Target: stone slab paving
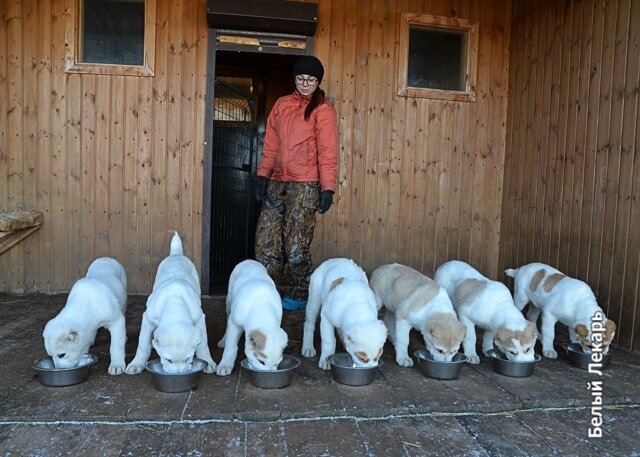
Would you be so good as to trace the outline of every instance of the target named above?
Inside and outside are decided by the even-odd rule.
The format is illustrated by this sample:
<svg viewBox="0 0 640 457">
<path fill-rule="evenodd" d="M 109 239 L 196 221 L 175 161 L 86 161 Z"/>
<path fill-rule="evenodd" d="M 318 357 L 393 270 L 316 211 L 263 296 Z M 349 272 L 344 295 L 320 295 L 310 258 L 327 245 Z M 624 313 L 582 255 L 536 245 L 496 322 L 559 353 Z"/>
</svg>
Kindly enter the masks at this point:
<svg viewBox="0 0 640 457">
<path fill-rule="evenodd" d="M 190 393 L 164 394 L 153 389 L 149 373 L 114 377 L 107 375 L 109 334 L 101 330 L 91 353 L 101 357 L 85 383 L 57 389 L 41 385 L 32 370 L 33 360 L 45 355 L 41 329 L 64 305 L 66 295 L 0 295 L 0 455 L 179 455 L 306 456 L 547 455 L 640 455 L 640 382 L 640 354 L 613 348 L 613 363 L 601 378 L 570 366 L 561 350 L 559 360 L 542 359 L 529 378 L 510 378 L 494 373 L 489 360 L 483 357 L 480 365 L 465 365 L 457 380 L 441 381 L 424 377 L 417 366 L 402 369 L 395 364 L 393 347 L 385 346 L 384 363 L 372 384 L 362 387 L 341 386 L 317 366 L 317 358 L 303 359 L 288 388 L 277 390 L 255 389 L 238 363 L 230 376 L 203 375 L 199 387 Z M 216 346 L 225 329 L 224 297 L 203 299 L 213 359 L 219 360 L 223 351 Z M 588 380 L 602 379 L 604 387 L 604 436 L 600 439 L 587 439 L 587 429 L 591 416 Z M 127 361 L 134 357 L 145 297 L 129 297 Z M 285 352 L 300 357 L 304 311 L 284 315 L 283 325 L 291 341 Z M 411 335 L 410 352 L 419 349 L 422 344 L 418 334 Z"/>
<path fill-rule="evenodd" d="M 589 439 L 587 433 L 590 417 L 590 410 L 541 411 L 536 414 L 525 411 L 518 412 L 517 416 L 533 431 L 553 448 L 563 455 L 572 455 L 627 456 L 640 455 L 640 445 L 638 433 L 640 410 L 636 409 L 612 409 L 606 411 L 603 437 L 599 439 Z M 630 440 L 624 439 L 622 435 L 630 424 L 635 423 L 635 432 L 629 436 Z"/>
</svg>

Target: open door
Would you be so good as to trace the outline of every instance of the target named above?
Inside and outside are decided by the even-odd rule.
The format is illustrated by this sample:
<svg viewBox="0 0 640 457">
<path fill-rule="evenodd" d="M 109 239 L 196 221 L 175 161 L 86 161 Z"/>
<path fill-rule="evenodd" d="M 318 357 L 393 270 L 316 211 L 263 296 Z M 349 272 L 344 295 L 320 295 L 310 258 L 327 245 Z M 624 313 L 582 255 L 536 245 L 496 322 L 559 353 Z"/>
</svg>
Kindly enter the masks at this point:
<svg viewBox="0 0 640 457">
<path fill-rule="evenodd" d="M 254 256 L 254 242 L 259 206 L 255 200 L 253 188 L 256 168 L 261 154 L 267 115 L 276 99 L 292 91 L 294 87 L 291 75 L 293 64 L 300 55 L 311 55 L 317 19 L 317 4 L 278 0 L 209 0 L 207 15 L 209 26 L 208 65 L 206 106 L 202 249 L 202 293 L 226 293 L 228 278 L 235 265 L 241 261 Z"/>
<path fill-rule="evenodd" d="M 216 222 L 211 225 L 211 264 L 210 277 L 212 286 L 227 281 L 230 272 L 239 261 L 253 256 L 252 250 L 255 224 L 252 177 L 256 168 L 256 130 L 254 124 L 254 104 L 250 95 L 241 89 L 252 86 L 251 82 L 235 88 L 223 79 L 215 78 L 212 159 L 211 219 Z"/>
</svg>

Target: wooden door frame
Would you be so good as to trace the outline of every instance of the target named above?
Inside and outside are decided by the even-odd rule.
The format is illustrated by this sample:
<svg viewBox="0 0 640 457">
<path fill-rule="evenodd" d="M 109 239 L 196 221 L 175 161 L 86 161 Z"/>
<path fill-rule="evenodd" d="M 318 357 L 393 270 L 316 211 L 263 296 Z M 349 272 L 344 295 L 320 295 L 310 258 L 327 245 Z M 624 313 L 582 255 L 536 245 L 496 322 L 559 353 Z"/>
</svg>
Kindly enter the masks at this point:
<svg viewBox="0 0 640 457">
<path fill-rule="evenodd" d="M 208 28 L 207 60 L 207 73 L 206 82 L 203 154 L 203 190 L 201 260 L 201 292 L 204 296 L 210 293 L 211 231 L 211 202 L 212 180 L 212 165 L 213 130 L 216 66 L 216 54 L 218 50 L 224 50 L 229 46 L 220 46 L 217 42 L 218 29 Z M 282 48 L 269 50 L 263 49 L 258 50 L 257 47 L 234 47 L 233 50 L 239 52 L 263 52 L 272 53 L 276 51 L 281 54 L 294 55 L 313 55 L 314 47 L 314 36 L 306 37 L 306 46 L 304 50 L 292 48 Z"/>
</svg>

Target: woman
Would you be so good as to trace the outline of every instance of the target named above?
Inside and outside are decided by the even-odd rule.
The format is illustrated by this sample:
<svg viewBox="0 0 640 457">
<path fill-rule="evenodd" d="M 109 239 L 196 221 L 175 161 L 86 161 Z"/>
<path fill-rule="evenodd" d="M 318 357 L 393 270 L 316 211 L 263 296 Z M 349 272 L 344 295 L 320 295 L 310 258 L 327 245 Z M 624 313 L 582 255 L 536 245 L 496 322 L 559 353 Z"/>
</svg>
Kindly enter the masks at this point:
<svg viewBox="0 0 640 457">
<path fill-rule="evenodd" d="M 303 308 L 307 302 L 309 278 L 312 268 L 310 247 L 316 222 L 315 213 L 323 214 L 330 208 L 336 180 L 337 158 L 337 118 L 335 110 L 319 87 L 325 71 L 318 58 L 311 56 L 303 56 L 296 61 L 293 72 L 296 90 L 292 94 L 278 98 L 268 117 L 263 151 L 257 171 L 256 199 L 263 202 L 256 232 L 256 259 L 264 265 L 275 282 L 282 297 L 283 309 L 292 311 Z"/>
</svg>

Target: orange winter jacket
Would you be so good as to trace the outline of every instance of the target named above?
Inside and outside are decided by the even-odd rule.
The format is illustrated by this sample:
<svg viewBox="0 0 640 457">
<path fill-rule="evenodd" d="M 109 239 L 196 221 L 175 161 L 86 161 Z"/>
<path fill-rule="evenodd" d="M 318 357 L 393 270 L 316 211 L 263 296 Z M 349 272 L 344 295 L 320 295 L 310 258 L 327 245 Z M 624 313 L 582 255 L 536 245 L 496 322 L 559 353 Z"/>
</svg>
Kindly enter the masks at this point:
<svg viewBox="0 0 640 457">
<path fill-rule="evenodd" d="M 304 112 L 310 98 L 303 98 L 296 90 L 293 94 L 281 97 L 276 101 L 268 118 L 262 155 L 257 170 L 257 175 L 284 182 L 319 181 L 321 190 L 334 190 L 336 181 L 338 136 L 336 111 L 330 103 L 326 100 L 315 108 L 307 122 L 304 118 Z"/>
</svg>

